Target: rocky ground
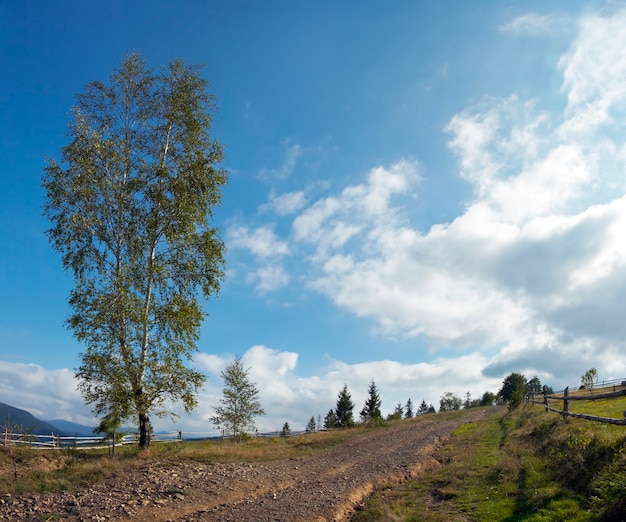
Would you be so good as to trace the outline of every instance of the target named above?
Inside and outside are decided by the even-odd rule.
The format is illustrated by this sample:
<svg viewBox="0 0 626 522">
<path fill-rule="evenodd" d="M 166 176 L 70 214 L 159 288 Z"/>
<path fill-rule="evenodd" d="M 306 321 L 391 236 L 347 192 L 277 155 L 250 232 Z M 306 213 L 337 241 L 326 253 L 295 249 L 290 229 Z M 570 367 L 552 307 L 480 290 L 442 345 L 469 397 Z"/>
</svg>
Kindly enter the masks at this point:
<svg viewBox="0 0 626 522">
<path fill-rule="evenodd" d="M 66 492 L 12 496 L 0 496 L 0 520 L 23 521 L 69 520 L 74 521 L 187 521 L 348 521 L 353 512 L 376 488 L 415 477 L 437 465 L 436 453 L 439 446 L 458 425 L 483 418 L 485 414 L 479 410 L 467 412 L 457 419 L 443 421 L 435 415 L 418 423 L 404 422 L 384 429 L 374 430 L 325 452 L 302 458 L 255 464 L 205 464 L 176 461 L 143 462 L 126 474 L 87 489 Z"/>
</svg>

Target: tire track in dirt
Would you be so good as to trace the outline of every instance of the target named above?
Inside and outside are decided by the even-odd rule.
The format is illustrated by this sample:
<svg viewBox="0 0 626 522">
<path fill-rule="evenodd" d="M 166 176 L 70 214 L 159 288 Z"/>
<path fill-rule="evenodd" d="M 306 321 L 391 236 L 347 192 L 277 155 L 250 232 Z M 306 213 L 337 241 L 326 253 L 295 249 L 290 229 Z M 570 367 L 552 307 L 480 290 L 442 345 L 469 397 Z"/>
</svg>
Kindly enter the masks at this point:
<svg viewBox="0 0 626 522">
<path fill-rule="evenodd" d="M 378 430 L 365 436 L 353 439 L 329 451 L 299 460 L 297 464 L 273 463 L 272 467 L 290 475 L 292 479 L 281 484 L 274 484 L 266 494 L 248 498 L 238 503 L 199 509 L 196 514 L 170 519 L 179 522 L 194 522 L 211 520 L 228 521 L 252 520 L 259 521 L 347 521 L 357 505 L 364 501 L 374 490 L 388 484 L 399 482 L 413 478 L 439 464 L 433 457 L 437 449 L 457 426 L 484 416 L 479 412 L 468 412 L 462 417 L 449 421 L 440 421 L 436 417 L 417 423 L 409 423 Z"/>
</svg>

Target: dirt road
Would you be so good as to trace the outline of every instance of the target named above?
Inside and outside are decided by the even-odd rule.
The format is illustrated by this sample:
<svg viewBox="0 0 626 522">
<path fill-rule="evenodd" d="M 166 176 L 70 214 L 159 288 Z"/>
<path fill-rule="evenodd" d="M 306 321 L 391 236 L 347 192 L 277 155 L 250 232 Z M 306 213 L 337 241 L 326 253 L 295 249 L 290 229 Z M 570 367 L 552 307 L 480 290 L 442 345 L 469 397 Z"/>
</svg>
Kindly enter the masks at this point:
<svg viewBox="0 0 626 522">
<path fill-rule="evenodd" d="M 328 451 L 302 458 L 255 464 L 202 464 L 190 462 L 144 462 L 126 476 L 79 491 L 0 497 L 0 520 L 143 521 L 152 520 L 161 522 L 234 521 L 347 521 L 357 505 L 365 500 L 374 489 L 415 477 L 437 465 L 436 454 L 438 447 L 458 425 L 484 418 L 484 413 L 479 410 L 467 412 L 455 420 L 443 420 L 435 414 L 416 423 L 404 422 L 387 428 L 370 431 Z"/>
</svg>

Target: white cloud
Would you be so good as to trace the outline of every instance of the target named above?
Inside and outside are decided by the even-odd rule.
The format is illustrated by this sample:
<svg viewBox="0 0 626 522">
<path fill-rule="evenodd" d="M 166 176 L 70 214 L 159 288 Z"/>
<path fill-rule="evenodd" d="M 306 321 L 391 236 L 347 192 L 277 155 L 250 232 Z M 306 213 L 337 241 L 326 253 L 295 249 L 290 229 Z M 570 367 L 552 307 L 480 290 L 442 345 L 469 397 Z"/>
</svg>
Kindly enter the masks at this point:
<svg viewBox="0 0 626 522">
<path fill-rule="evenodd" d="M 356 316 L 372 318 L 388 336 L 425 336 L 433 349 L 481 347 L 485 350 L 502 350 L 488 368 L 509 368 L 512 361 L 532 367 L 527 353 L 535 354 L 538 340 L 570 362 L 569 353 L 578 353 L 576 367 L 584 371 L 582 353 L 594 354 L 597 364 L 609 368 L 609 354 L 625 346 L 626 329 L 619 317 L 620 297 L 626 290 L 626 249 L 621 238 L 626 220 L 623 174 L 625 145 L 621 133 L 615 132 L 616 115 L 622 117 L 626 94 L 626 39 L 618 29 L 626 25 L 626 10 L 609 17 L 588 17 L 580 25 L 580 34 L 560 62 L 568 105 L 563 114 L 538 109 L 541 100 L 525 101 L 514 95 L 506 99 L 488 98 L 453 117 L 445 130 L 451 137 L 449 145 L 458 158 L 459 175 L 475 187 L 474 198 L 452 223 L 435 224 L 424 233 L 410 223 L 404 201 L 396 197 L 410 194 L 418 177 L 416 164 L 407 161 L 371 170 L 366 181 L 312 202 L 293 220 L 293 237 L 303 245 L 312 246 L 310 285 Z M 572 132 L 584 123 L 585 133 Z"/>
<path fill-rule="evenodd" d="M 266 225 L 253 230 L 243 226 L 231 227 L 227 234 L 227 243 L 228 247 L 248 250 L 256 257 L 258 265 L 253 269 L 247 269 L 245 278 L 248 283 L 253 285 L 262 293 L 274 291 L 288 284 L 290 277 L 281 262 L 281 258 L 291 254 L 288 244 L 275 234 L 271 225 Z M 236 276 L 236 272 L 231 271 L 231 276 Z"/>
<path fill-rule="evenodd" d="M 462 396 L 469 390 L 473 397 L 480 397 L 484 391 L 497 392 L 501 386 L 501 379 L 482 375 L 481 370 L 489 360 L 478 354 L 469 354 L 456 359 L 438 359 L 430 363 L 404 364 L 394 361 L 384 360 L 353 364 L 329 358 L 326 366 L 320 374 L 306 377 L 297 374 L 298 353 L 277 350 L 261 345 L 250 347 L 242 356 L 244 367 L 249 368 L 249 378 L 256 384 L 266 415 L 255 419 L 260 431 L 279 430 L 286 421 L 296 430 L 302 430 L 312 415 L 324 417 L 328 410 L 335 407 L 338 392 L 346 383 L 355 404 L 355 419 L 366 400 L 368 384 L 374 379 L 380 391 L 383 402 L 382 409 L 384 414 L 390 413 L 399 401 L 404 405 L 410 397 L 416 407 L 423 399 L 438 408 L 441 395 L 448 390 Z M 208 360 L 204 357 L 195 358 L 200 368 L 213 373 L 208 377 L 212 387 L 201 395 L 199 413 L 183 421 L 192 429 L 206 429 L 207 423 L 202 419 L 209 418 L 212 413 L 212 406 L 217 405 L 221 396 L 219 374 L 215 375 L 217 367 L 223 368 L 233 360 L 232 356 L 224 355 L 216 368 L 215 360 Z"/>
<path fill-rule="evenodd" d="M 626 10 L 621 10 L 606 16 L 590 15 L 582 19 L 578 37 L 568 51 L 560 58 L 559 67 L 563 72 L 564 79 L 562 88 L 567 94 L 567 109 L 569 117 L 564 126 L 566 130 L 586 133 L 596 130 L 598 126 L 611 121 L 610 110 L 618 108 L 622 117 L 626 95 L 626 57 L 623 50 L 626 46 L 626 35 L 623 29 L 626 24 Z"/>
<path fill-rule="evenodd" d="M 306 205 L 306 199 L 304 191 L 295 191 L 277 195 L 274 192 L 270 193 L 269 202 L 261 206 L 261 211 L 269 212 L 273 212 L 280 216 L 284 216 L 295 213 Z"/>
<path fill-rule="evenodd" d="M 84 424 L 90 426 L 95 424 L 89 407 L 85 405 L 77 389 L 77 384 L 72 371 L 67 369 L 49 370 L 39 365 L 33 364 L 12 363 L 5 361 L 0 361 L 0 394 L 3 398 L 3 402 L 7 403 L 14 407 L 28 411 L 41 420 L 63 419 Z"/>
<path fill-rule="evenodd" d="M 266 225 L 253 230 L 243 226 L 233 227 L 228 230 L 227 237 L 228 246 L 234 248 L 241 248 L 246 249 L 262 260 L 269 258 L 279 257 L 290 254 L 288 244 L 284 241 L 280 240 L 273 230 L 272 226 Z"/>
<path fill-rule="evenodd" d="M 283 180 L 291 176 L 299 159 L 302 155 L 304 151 L 300 144 L 293 143 L 288 139 L 284 139 L 281 144 L 284 152 L 283 164 L 276 168 L 265 168 L 261 169 L 260 176 L 261 179 L 272 179 Z"/>
<path fill-rule="evenodd" d="M 338 197 L 332 196 L 317 201 L 294 219 L 293 226 L 293 235 L 297 240 L 316 245 L 317 250 L 316 259 L 326 262 L 328 251 L 344 247 L 354 238 L 358 238 L 364 248 L 369 238 L 373 238 L 392 223 L 398 221 L 398 217 L 390 205 L 393 196 L 409 195 L 412 188 L 419 179 L 418 166 L 414 161 L 402 160 L 387 168 L 379 167 L 373 169 L 369 172 L 365 183 L 346 187 Z"/>
<path fill-rule="evenodd" d="M 538 333 L 534 336 L 535 345 L 530 349 L 521 341 L 514 341 L 493 358 L 474 352 L 455 357 L 440 357 L 428 362 L 408 364 L 390 360 L 379 360 L 352 364 L 328 357 L 326 365 L 315 375 L 303 376 L 298 373 L 299 356 L 296 352 L 274 349 L 260 345 L 250 347 L 241 358 L 258 390 L 266 415 L 255 418 L 260 432 L 279 430 L 286 421 L 296 430 L 303 429 L 311 416 L 323 418 L 328 410 L 335 407 L 338 392 L 346 383 L 355 404 L 355 418 L 363 405 L 370 381 L 374 379 L 381 394 L 383 415 L 390 413 L 398 402 L 404 405 L 410 397 L 416 407 L 423 400 L 437 408 L 442 395 L 449 391 L 463 397 L 468 390 L 473 398 L 480 398 L 485 391 L 497 392 L 502 386 L 502 376 L 514 371 L 521 371 L 530 376 L 536 375 L 556 389 L 578 382 L 580 375 L 593 364 L 606 379 L 623 376 L 626 366 L 620 361 L 621 351 L 616 345 L 610 346 L 609 357 L 598 362 L 593 343 L 581 340 L 571 343 L 563 353 L 557 350 L 550 335 Z M 92 426 L 94 422 L 76 389 L 76 382 L 70 369 L 49 370 L 37 365 L 17 364 L 0 361 L 0 390 L 11 405 L 25 409 L 41 419 L 61 418 Z M 155 416 L 151 419 L 156 431 L 182 430 L 187 433 L 205 434 L 217 432 L 209 420 L 222 396 L 223 384 L 220 373 L 233 361 L 234 355 L 197 353 L 194 359 L 194 366 L 207 374 L 207 382 L 198 395 L 198 407 L 190 414 L 185 413 L 180 404 L 169 405 L 180 417 L 175 423 Z"/>
<path fill-rule="evenodd" d="M 261 292 L 272 292 L 287 285 L 291 278 L 282 265 L 278 264 L 270 264 L 268 265 L 264 265 L 253 271 L 248 273 L 247 278 L 247 282 L 256 286 L 257 290 Z"/>
<path fill-rule="evenodd" d="M 550 15 L 540 15 L 536 13 L 529 13 L 517 17 L 506 23 L 502 24 L 498 27 L 499 31 L 504 33 L 519 34 L 527 34 L 534 36 L 549 34 L 553 29 L 555 22 L 554 17 Z"/>
</svg>

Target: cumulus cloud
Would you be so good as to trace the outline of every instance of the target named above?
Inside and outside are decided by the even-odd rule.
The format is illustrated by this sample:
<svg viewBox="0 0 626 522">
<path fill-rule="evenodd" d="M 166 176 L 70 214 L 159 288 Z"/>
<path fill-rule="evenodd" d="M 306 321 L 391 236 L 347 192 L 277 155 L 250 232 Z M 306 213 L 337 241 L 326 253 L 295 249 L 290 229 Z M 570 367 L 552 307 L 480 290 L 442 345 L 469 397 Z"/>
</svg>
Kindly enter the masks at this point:
<svg viewBox="0 0 626 522">
<path fill-rule="evenodd" d="M 464 212 L 450 223 L 433 224 L 428 231 L 418 230 L 407 218 L 405 203 L 397 198 L 415 191 L 419 167 L 409 160 L 372 169 L 364 182 L 311 202 L 293 221 L 292 234 L 296 241 L 312 247 L 309 285 L 357 316 L 372 318 L 388 336 L 424 336 L 433 349 L 480 347 L 500 351 L 486 367 L 493 374 L 494 369 L 539 368 L 543 362 L 531 364 L 529 354 L 538 357 L 541 349 L 564 355 L 574 378 L 587 362 L 586 354 L 594 354 L 596 364 L 610 368 L 609 357 L 623 346 L 624 324 L 619 318 L 619 297 L 626 288 L 626 253 L 619 235 L 625 224 L 623 169 L 625 144 L 614 123 L 623 115 L 626 79 L 625 38 L 618 29 L 626 24 L 626 10 L 607 16 L 589 16 L 581 22 L 579 35 L 559 62 L 567 105 L 563 113 L 539 111 L 539 100 L 488 98 L 454 116 L 446 127 L 451 152 L 458 158 L 459 175 L 474 186 L 474 199 L 468 201 Z M 547 19 L 532 17 L 517 20 L 507 30 L 523 30 L 549 23 Z"/>
<path fill-rule="evenodd" d="M 90 426 L 95 424 L 89 407 L 85 405 L 77 389 L 73 371 L 67 369 L 51 370 L 35 364 L 25 364 L 0 361 L 0 392 L 4 402 L 14 407 L 26 410 L 41 420 L 63 419 L 84 424 Z"/>
<path fill-rule="evenodd" d="M 409 397 L 416 406 L 423 400 L 438 408 L 440 396 L 449 391 L 461 396 L 469 391 L 473 397 L 479 397 L 486 391 L 497 392 L 503 383 L 496 377 L 485 377 L 481 372 L 488 359 L 476 353 L 463 356 L 459 358 L 437 359 L 429 363 L 407 364 L 386 360 L 352 364 L 328 357 L 326 365 L 319 374 L 303 377 L 298 374 L 298 353 L 277 350 L 261 345 L 250 347 L 241 357 L 245 368 L 249 368 L 249 377 L 257 386 L 266 415 L 255 419 L 260 431 L 279 430 L 286 421 L 294 430 L 303 430 L 311 416 L 324 418 L 328 410 L 335 407 L 338 393 L 346 383 L 355 403 L 355 419 L 367 396 L 367 389 L 371 379 L 375 380 L 383 401 L 382 409 L 384 414 L 390 413 L 398 402 L 404 405 Z M 232 355 L 222 355 L 217 366 L 215 357 L 199 354 L 195 361 L 198 367 L 208 372 L 211 387 L 206 389 L 200 398 L 200 411 L 184 421 L 192 430 L 208 426 L 202 419 L 212 416 L 212 407 L 218 404 L 221 393 L 215 373 L 218 368 L 224 368 L 234 360 Z"/>
<path fill-rule="evenodd" d="M 266 225 L 253 230 L 243 226 L 231 227 L 227 234 L 227 242 L 229 247 L 247 250 L 255 256 L 259 264 L 256 268 L 247 270 L 246 281 L 255 286 L 261 292 L 274 291 L 284 286 L 289 282 L 290 278 L 280 260 L 284 256 L 291 254 L 288 244 L 276 236 L 271 225 Z"/>
<path fill-rule="evenodd" d="M 367 248 L 368 239 L 373 239 L 383 233 L 385 228 L 398 221 L 397 209 L 390 206 L 393 197 L 408 194 L 419 179 L 419 169 L 416 161 L 402 160 L 386 168 L 381 166 L 373 169 L 368 173 L 367 180 L 361 184 L 348 186 L 337 196 L 331 196 L 318 200 L 294 219 L 292 228 L 295 239 L 316 246 L 318 260 L 326 261 L 328 252 L 345 246 L 353 239 L 357 239 L 363 249 Z"/>
<path fill-rule="evenodd" d="M 381 392 L 384 413 L 390 413 L 398 402 L 404 404 L 410 396 L 416 405 L 423 400 L 438 406 L 439 397 L 447 390 L 462 395 L 468 391 L 477 397 L 488 389 L 497 391 L 501 385 L 497 378 L 481 376 L 481 369 L 487 361 L 482 355 L 471 354 L 458 359 L 439 359 L 430 363 L 408 364 L 385 360 L 354 364 L 327 357 L 325 367 L 316 375 L 301 376 L 298 371 L 299 353 L 257 345 L 249 348 L 241 356 L 244 367 L 249 368 L 249 377 L 257 386 L 266 415 L 256 418 L 257 425 L 261 431 L 279 430 L 286 421 L 296 430 L 303 429 L 311 416 L 324 416 L 335 404 L 338 393 L 345 383 L 353 395 L 356 416 L 366 399 L 368 383 L 374 378 Z M 0 362 L 0 392 L 12 406 L 25 409 L 43 420 L 60 418 L 91 426 L 97 423 L 75 387 L 77 383 L 71 369 L 49 370 L 37 365 Z M 219 404 L 223 385 L 221 373 L 235 359 L 233 354 L 211 354 L 200 352 L 194 358 L 193 365 L 209 377 L 198 397 L 198 408 L 190 414 L 185 413 L 180 404 L 169 404 L 170 408 L 180 416 L 174 424 L 169 418 L 151 418 L 156 431 L 182 430 L 186 432 L 208 434 L 216 431 L 209 419 L 214 413 L 213 407 Z"/>
<path fill-rule="evenodd" d="M 278 257 L 290 254 L 287 242 L 279 239 L 270 225 L 266 225 L 253 230 L 243 226 L 233 227 L 228 230 L 228 246 L 235 248 L 241 248 L 246 249 L 262 260 L 272 257 Z"/>
</svg>

